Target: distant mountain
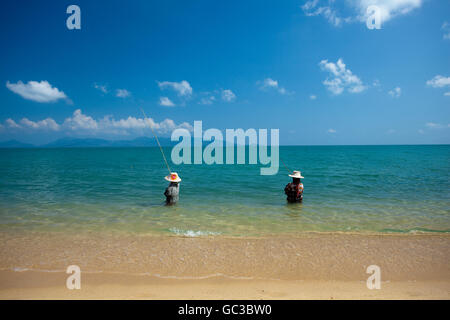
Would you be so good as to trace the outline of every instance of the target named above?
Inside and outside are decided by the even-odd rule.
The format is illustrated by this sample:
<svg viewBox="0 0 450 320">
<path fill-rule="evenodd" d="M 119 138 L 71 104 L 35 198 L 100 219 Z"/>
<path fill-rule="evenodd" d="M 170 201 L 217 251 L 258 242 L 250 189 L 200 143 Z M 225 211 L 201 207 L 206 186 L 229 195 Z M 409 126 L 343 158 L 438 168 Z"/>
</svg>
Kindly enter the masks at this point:
<svg viewBox="0 0 450 320">
<path fill-rule="evenodd" d="M 111 140 L 91 138 L 67 138 L 62 138 L 47 144 L 37 146 L 30 144 L 24 143 L 14 140 L 4 142 L 0 142 L 0 148 L 31 148 L 35 147 L 44 148 L 78 148 L 101 147 L 154 147 L 158 145 L 154 137 L 141 137 L 131 140 Z M 173 142 L 170 138 L 165 138 L 163 137 L 158 139 L 162 147 L 171 147 L 176 145 L 178 141 Z M 209 144 L 209 141 L 203 141 L 199 141 L 204 146 Z M 192 147 L 197 139 L 191 138 L 191 145 Z M 217 142 L 225 142 L 220 140 Z"/>
<path fill-rule="evenodd" d="M 60 148 L 83 147 L 103 147 L 108 146 L 110 145 L 110 141 L 102 139 L 93 139 L 87 138 L 89 139 L 67 138 L 62 138 L 50 143 L 43 145 L 39 147 L 46 148 Z"/>
<path fill-rule="evenodd" d="M 112 140 L 98 139 L 88 138 L 84 139 L 78 138 L 63 138 L 50 143 L 39 147 L 46 148 L 69 148 L 92 147 L 152 147 L 157 146 L 157 142 L 154 138 L 144 137 L 140 137 L 132 140 Z M 163 146 L 172 146 L 176 144 L 176 142 L 172 142 L 169 138 L 159 138 L 160 144 Z"/>
<path fill-rule="evenodd" d="M 0 148 L 30 148 L 34 147 L 34 145 L 20 142 L 15 140 L 8 140 L 10 141 L 0 142 Z"/>
</svg>

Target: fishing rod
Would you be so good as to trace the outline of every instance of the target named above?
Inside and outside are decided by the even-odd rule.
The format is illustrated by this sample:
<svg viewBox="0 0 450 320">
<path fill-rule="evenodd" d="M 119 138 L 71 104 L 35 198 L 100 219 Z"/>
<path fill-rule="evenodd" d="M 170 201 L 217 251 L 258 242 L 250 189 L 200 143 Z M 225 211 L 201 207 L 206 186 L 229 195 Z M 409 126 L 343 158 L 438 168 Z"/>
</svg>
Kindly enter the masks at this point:
<svg viewBox="0 0 450 320">
<path fill-rule="evenodd" d="M 280 157 L 280 160 L 281 162 L 288 171 L 291 175 L 292 173 L 292 172 L 281 159 Z"/>
<path fill-rule="evenodd" d="M 141 108 L 140 108 L 142 113 L 144 117 L 146 122 L 148 122 L 150 128 L 156 140 L 159 147 L 165 163 L 169 172 L 170 175 L 172 172 L 166 158 L 162 148 L 160 144 L 159 140 L 150 123 L 143 109 Z M 281 159 L 280 160 L 283 165 L 287 170 L 289 173 L 293 173 Z"/>
<path fill-rule="evenodd" d="M 150 128 L 156 140 L 159 147 L 165 163 L 169 172 L 170 175 L 172 172 L 166 158 L 164 153 L 157 136 L 152 127 L 151 124 L 144 111 L 141 107 L 141 112 L 142 112 L 146 122 L 148 122 Z"/>
</svg>

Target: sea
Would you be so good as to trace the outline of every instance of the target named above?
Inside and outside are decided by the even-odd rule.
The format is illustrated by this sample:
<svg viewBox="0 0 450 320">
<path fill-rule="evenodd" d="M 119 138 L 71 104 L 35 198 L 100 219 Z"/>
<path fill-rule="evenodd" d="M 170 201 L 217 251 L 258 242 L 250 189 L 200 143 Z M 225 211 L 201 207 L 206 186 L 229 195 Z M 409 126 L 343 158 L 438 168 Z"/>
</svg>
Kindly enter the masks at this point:
<svg viewBox="0 0 450 320">
<path fill-rule="evenodd" d="M 261 164 L 175 164 L 170 160 L 171 147 L 164 148 L 171 170 L 177 172 L 181 178 L 179 203 L 174 206 L 165 206 L 163 193 L 168 184 L 164 178 L 168 173 L 159 148 L 44 148 L 0 149 L 0 231 L 17 232 L 101 233 L 195 237 L 210 236 L 255 237 L 274 235 L 290 235 L 308 232 L 373 233 L 409 234 L 414 233 L 450 233 L 450 145 L 392 145 L 386 146 L 282 146 L 279 151 L 281 160 L 278 175 L 260 175 Z M 288 170 L 300 170 L 304 177 L 304 199 L 302 203 L 288 204 L 284 192 L 285 185 L 291 181 Z"/>
</svg>

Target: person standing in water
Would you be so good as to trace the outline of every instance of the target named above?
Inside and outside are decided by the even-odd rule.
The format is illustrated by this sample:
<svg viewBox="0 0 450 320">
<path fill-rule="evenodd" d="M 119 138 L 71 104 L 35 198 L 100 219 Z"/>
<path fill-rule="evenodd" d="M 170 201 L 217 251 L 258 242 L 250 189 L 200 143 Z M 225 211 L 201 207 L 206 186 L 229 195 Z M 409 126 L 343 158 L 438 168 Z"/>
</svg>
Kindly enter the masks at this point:
<svg viewBox="0 0 450 320">
<path fill-rule="evenodd" d="M 164 178 L 171 183 L 169 185 L 165 190 L 164 194 L 166 197 L 166 204 L 168 205 L 172 205 L 177 203 L 179 199 L 179 188 L 180 188 L 179 184 L 181 180 L 177 173 L 175 172 L 174 172 Z"/>
<path fill-rule="evenodd" d="M 304 188 L 302 183 L 300 179 L 305 178 L 302 176 L 300 171 L 294 171 L 288 176 L 293 178 L 292 182 L 287 184 L 284 190 L 284 191 L 287 196 L 287 200 L 289 203 L 293 203 L 300 202 L 303 200 L 303 192 Z"/>
</svg>

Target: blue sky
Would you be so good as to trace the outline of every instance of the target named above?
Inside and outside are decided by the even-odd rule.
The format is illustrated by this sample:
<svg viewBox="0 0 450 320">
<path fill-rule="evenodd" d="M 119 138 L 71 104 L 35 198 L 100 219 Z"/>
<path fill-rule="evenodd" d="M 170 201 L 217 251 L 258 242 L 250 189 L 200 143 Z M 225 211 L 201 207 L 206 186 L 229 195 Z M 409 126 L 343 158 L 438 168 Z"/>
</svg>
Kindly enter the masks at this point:
<svg viewBox="0 0 450 320">
<path fill-rule="evenodd" d="M 177 127 L 190 128 L 195 120 L 203 120 L 203 128 L 256 128 L 280 129 L 280 144 L 399 144 L 450 143 L 450 2 L 445 0 L 353 0 L 341 1 L 321 0 L 303 1 L 77 1 L 3 1 L 0 5 L 0 141 L 15 139 L 25 142 L 44 143 L 66 136 L 128 139 L 149 134 L 141 117 L 140 106 L 151 117 L 159 134 L 166 137 Z M 381 29 L 369 30 L 366 25 L 365 8 L 373 3 L 381 9 Z M 68 30 L 66 7 L 76 3 L 81 9 L 81 30 Z"/>
</svg>

